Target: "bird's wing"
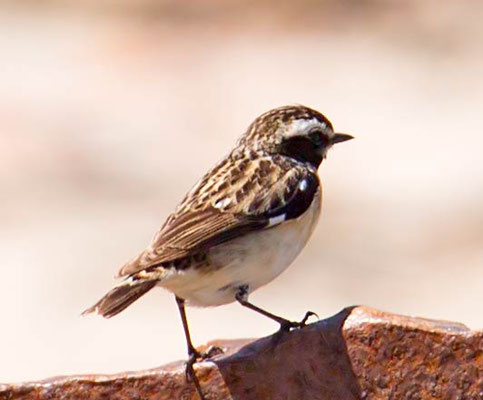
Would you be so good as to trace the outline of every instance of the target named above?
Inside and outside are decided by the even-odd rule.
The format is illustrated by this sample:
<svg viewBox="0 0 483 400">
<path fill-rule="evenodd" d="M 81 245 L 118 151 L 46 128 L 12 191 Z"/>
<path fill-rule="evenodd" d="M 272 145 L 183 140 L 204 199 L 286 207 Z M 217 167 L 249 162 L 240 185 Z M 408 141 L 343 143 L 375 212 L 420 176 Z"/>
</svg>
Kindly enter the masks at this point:
<svg viewBox="0 0 483 400">
<path fill-rule="evenodd" d="M 233 180 L 234 167 L 227 169 L 227 174 L 220 174 L 213 180 L 202 181 L 190 192 L 174 214 L 170 216 L 149 247 L 137 257 L 122 267 L 118 276 L 130 275 L 154 266 L 191 256 L 245 234 L 262 229 L 270 228 L 285 221 L 302 215 L 309 207 L 319 187 L 319 181 L 315 171 L 281 157 L 274 160 L 258 160 L 250 162 L 245 171 L 238 171 L 237 179 Z M 212 171 L 206 175 L 213 177 Z"/>
</svg>

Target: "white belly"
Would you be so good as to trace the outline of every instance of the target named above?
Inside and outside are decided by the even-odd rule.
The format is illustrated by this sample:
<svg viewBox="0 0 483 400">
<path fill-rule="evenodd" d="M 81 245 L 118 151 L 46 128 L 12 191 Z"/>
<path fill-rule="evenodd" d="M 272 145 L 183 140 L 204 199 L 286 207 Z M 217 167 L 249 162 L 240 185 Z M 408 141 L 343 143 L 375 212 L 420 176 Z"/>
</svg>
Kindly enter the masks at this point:
<svg viewBox="0 0 483 400">
<path fill-rule="evenodd" d="M 188 302 L 189 305 L 200 306 L 215 306 L 235 301 L 235 295 L 239 287 L 243 285 L 248 285 L 248 291 L 252 292 L 258 288 L 270 282 L 288 267 L 305 246 L 314 229 L 320 213 L 320 188 L 311 206 L 304 214 L 297 218 L 264 230 L 248 234 L 213 248 L 209 252 L 208 257 L 212 266 L 208 272 L 198 269 L 191 269 L 180 272 L 160 284 Z"/>
</svg>

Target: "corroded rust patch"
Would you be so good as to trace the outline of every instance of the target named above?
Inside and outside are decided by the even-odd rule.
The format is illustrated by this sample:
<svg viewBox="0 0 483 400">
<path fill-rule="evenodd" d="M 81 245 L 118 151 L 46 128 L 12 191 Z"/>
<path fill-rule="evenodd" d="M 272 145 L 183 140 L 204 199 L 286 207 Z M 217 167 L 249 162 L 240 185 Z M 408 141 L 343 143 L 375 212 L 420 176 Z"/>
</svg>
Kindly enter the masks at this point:
<svg viewBox="0 0 483 400">
<path fill-rule="evenodd" d="M 211 343 L 224 349 L 226 353 L 216 356 L 211 360 L 196 364 L 195 370 L 207 400 L 246 399 L 348 400 L 355 399 L 456 399 L 483 400 L 483 333 L 471 331 L 461 324 L 392 315 L 364 307 L 346 308 L 335 316 L 282 336 L 273 336 L 257 340 L 215 341 Z M 129 399 L 146 400 L 189 400 L 198 398 L 194 386 L 185 381 L 184 364 L 180 361 L 156 369 L 112 375 L 89 375 L 51 378 L 43 381 L 0 386 L 0 400 L 108 399 L 119 400 Z"/>
</svg>

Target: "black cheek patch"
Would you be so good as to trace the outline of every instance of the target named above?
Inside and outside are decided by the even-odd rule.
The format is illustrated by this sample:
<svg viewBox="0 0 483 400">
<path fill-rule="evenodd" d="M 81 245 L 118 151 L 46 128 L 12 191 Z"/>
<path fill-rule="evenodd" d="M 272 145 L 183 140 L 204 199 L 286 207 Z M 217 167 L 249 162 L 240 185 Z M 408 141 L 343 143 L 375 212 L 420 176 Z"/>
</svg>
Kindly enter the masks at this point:
<svg viewBox="0 0 483 400">
<path fill-rule="evenodd" d="M 307 162 L 311 164 L 316 167 L 320 165 L 322 158 L 321 153 L 310 139 L 306 137 L 302 136 L 296 136 L 285 140 L 280 153 L 301 162 Z"/>
</svg>

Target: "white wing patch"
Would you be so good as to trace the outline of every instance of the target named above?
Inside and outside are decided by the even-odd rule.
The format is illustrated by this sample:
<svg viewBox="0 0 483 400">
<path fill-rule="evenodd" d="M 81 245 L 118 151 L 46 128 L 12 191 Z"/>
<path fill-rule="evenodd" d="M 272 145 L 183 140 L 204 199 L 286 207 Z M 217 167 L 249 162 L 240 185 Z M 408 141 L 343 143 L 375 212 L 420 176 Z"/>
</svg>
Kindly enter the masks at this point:
<svg viewBox="0 0 483 400">
<path fill-rule="evenodd" d="M 299 184 L 299 190 L 303 192 L 308 188 L 308 183 L 306 179 L 302 180 Z"/>
<path fill-rule="evenodd" d="M 223 198 L 217 201 L 213 206 L 214 207 L 218 209 L 223 209 L 228 206 L 231 202 L 231 198 L 227 197 L 225 198 Z"/>
<path fill-rule="evenodd" d="M 286 217 L 286 214 L 283 214 L 275 217 L 269 218 L 268 227 L 273 227 L 271 226 L 277 225 L 285 221 Z"/>
</svg>

